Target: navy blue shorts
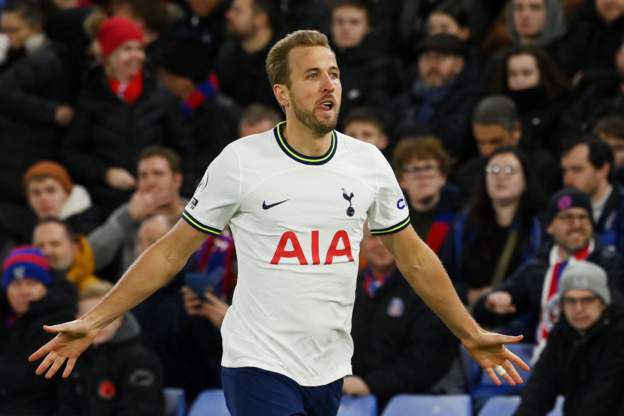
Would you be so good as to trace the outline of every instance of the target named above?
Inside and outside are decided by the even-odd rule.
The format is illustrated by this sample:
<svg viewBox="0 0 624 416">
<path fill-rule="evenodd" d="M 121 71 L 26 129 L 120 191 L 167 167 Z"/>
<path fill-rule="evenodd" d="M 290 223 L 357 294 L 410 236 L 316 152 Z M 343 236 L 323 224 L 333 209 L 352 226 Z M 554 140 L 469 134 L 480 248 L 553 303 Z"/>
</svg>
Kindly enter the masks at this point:
<svg viewBox="0 0 624 416">
<path fill-rule="evenodd" d="M 339 379 L 327 385 L 311 387 L 304 387 L 297 384 L 294 380 L 281 374 L 252 367 L 234 368 L 222 367 L 222 382 L 228 409 L 232 416 L 252 416 L 256 415 L 271 416 L 329 416 L 336 415 L 341 401 L 343 380 Z"/>
</svg>

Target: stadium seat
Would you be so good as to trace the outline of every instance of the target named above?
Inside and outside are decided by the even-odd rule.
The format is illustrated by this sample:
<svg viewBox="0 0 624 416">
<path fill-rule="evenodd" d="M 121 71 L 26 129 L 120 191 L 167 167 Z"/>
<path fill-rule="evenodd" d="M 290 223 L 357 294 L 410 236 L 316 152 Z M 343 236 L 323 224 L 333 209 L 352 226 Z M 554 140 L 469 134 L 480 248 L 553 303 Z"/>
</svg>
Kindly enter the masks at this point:
<svg viewBox="0 0 624 416">
<path fill-rule="evenodd" d="M 485 404 L 479 413 L 479 416 L 511 416 L 514 412 L 518 406 L 520 402 L 520 396 L 497 396 L 489 399 Z"/>
<path fill-rule="evenodd" d="M 355 396 L 343 396 L 337 415 L 338 416 L 377 416 L 377 402 L 376 397 L 372 395 L 359 397 Z"/>
<path fill-rule="evenodd" d="M 472 416 L 471 403 L 471 398 L 467 395 L 397 395 L 391 399 L 382 415 L 383 416 L 429 415 L 442 416 Z"/>
<path fill-rule="evenodd" d="M 223 391 L 219 389 L 212 389 L 208 390 L 205 390 L 197 397 L 192 406 L 188 415 L 189 416 L 230 416 L 229 410 L 227 410 L 225 398 Z"/>
<path fill-rule="evenodd" d="M 163 391 L 165 403 L 165 416 L 184 416 L 186 412 L 186 403 L 185 394 L 184 390 L 177 388 L 165 388 Z"/>
</svg>

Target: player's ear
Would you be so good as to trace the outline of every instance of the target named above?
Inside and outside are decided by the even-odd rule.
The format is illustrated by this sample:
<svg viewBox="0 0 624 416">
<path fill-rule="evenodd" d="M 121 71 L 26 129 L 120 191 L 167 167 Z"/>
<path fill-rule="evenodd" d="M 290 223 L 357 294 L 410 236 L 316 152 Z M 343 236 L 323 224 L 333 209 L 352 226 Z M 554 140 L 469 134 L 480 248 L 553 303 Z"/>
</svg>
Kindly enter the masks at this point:
<svg viewBox="0 0 624 416">
<path fill-rule="evenodd" d="M 288 88 L 286 85 L 282 84 L 274 84 L 273 87 L 273 91 L 276 98 L 276 99 L 282 108 L 283 108 L 288 106 L 289 100 Z"/>
</svg>

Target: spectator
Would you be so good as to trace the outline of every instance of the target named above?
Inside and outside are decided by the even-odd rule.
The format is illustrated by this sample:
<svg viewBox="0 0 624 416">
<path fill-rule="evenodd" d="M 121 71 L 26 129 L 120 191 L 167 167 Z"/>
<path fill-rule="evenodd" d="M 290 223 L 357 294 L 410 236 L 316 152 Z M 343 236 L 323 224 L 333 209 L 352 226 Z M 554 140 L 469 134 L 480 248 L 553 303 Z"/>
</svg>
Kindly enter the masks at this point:
<svg viewBox="0 0 624 416">
<path fill-rule="evenodd" d="M 121 250 L 120 270 L 126 270 L 134 260 L 136 255 L 137 232 L 142 221 L 149 216 L 155 214 L 163 214 L 179 216 L 183 210 L 185 202 L 179 194 L 182 184 L 180 158 L 176 153 L 166 148 L 156 146 L 145 149 L 140 153 L 137 170 L 138 174 L 137 189 L 132 196 L 129 202 L 122 205 L 113 212 L 105 223 L 89 234 L 88 240 L 95 256 L 96 270 L 108 265 L 113 261 L 117 253 Z"/>
<path fill-rule="evenodd" d="M 72 121 L 74 110 L 67 103 L 70 98 L 70 90 L 66 67 L 62 57 L 62 48 L 46 38 L 43 32 L 43 16 L 39 7 L 36 3 L 25 1 L 10 1 L 5 7 L 0 21 L 4 32 L 8 34 L 12 48 L 23 48 L 24 55 L 12 63 L 10 67 L 0 74 L 0 145 L 3 149 L 0 158 L 0 190 L 4 202 L 24 203 L 24 197 L 20 185 L 23 174 L 30 165 L 41 159 L 57 159 L 64 128 Z"/>
<path fill-rule="evenodd" d="M 531 152 L 539 148 L 543 148 L 558 156 L 560 150 L 560 144 L 556 136 L 560 115 L 564 108 L 568 105 L 569 91 L 568 81 L 554 63 L 547 53 L 536 47 L 529 45 L 513 47 L 504 56 L 493 86 L 494 93 L 508 95 L 516 104 L 522 120 L 522 129 L 524 136 L 523 148 Z"/>
<path fill-rule="evenodd" d="M 478 155 L 470 159 L 460 166 L 455 172 L 453 180 L 467 196 L 474 194 L 480 175 L 485 167 L 486 159 L 498 148 L 508 146 L 518 146 L 526 151 L 524 143 L 532 141 L 523 132 L 522 123 L 515 104 L 510 98 L 502 95 L 492 95 L 482 99 L 477 105 L 472 116 L 472 132 L 478 151 Z M 540 186 L 549 193 L 561 188 L 561 174 L 559 165 L 549 153 L 542 149 L 536 149 L 528 154 L 536 171 L 540 173 Z"/>
<path fill-rule="evenodd" d="M 624 185 L 624 117 L 618 114 L 614 114 L 605 116 L 598 120 L 593 130 L 593 133 L 608 144 L 611 148 L 614 158 L 614 183 L 618 186 Z"/>
<path fill-rule="evenodd" d="M 522 402 L 514 415 L 545 415 L 553 408 L 558 396 L 563 396 L 565 400 L 563 410 L 565 415 L 611 415 L 620 414 L 622 403 L 621 393 L 624 388 L 622 381 L 624 374 L 624 351 L 622 347 L 624 340 L 624 323 L 620 307 L 611 304 L 611 294 L 607 282 L 607 275 L 601 267 L 589 262 L 579 261 L 568 266 L 562 273 L 558 290 L 560 307 L 563 313 L 551 334 L 544 350 L 534 367 L 527 384 L 522 393 Z"/>
<path fill-rule="evenodd" d="M 473 305 L 479 297 L 504 281 L 519 265 L 535 256 L 542 241 L 542 233 L 541 224 L 537 216 L 542 207 L 541 191 L 537 184 L 537 180 L 524 153 L 519 149 L 512 147 L 503 147 L 496 150 L 488 157 L 485 168 L 480 177 L 479 186 L 467 210 L 456 218 L 453 228 L 441 252 L 441 256 L 455 282 L 459 294 L 469 306 Z"/>
<path fill-rule="evenodd" d="M 603 141 L 593 136 L 586 136 L 581 139 L 571 142 L 564 148 L 561 159 L 564 185 L 575 188 L 587 194 L 591 201 L 596 236 L 604 246 L 617 249 L 620 253 L 624 255 L 624 190 L 612 183 L 615 166 L 613 154 L 609 145 Z"/>
<path fill-rule="evenodd" d="M 39 250 L 28 247 L 21 247 L 12 251 L 3 263 L 2 287 L 8 306 L 0 325 L 8 325 L 8 337 L 0 346 L 0 415 L 42 415 L 55 414 L 59 404 L 58 390 L 61 380 L 47 380 L 35 374 L 36 364 L 28 362 L 27 358 L 40 345 L 53 337 L 42 330 L 42 326 L 66 321 L 73 318 L 76 304 L 76 290 L 61 276 L 53 275 L 45 258 Z"/>
<path fill-rule="evenodd" d="M 239 133 L 239 137 L 245 137 L 254 134 L 260 133 L 271 129 L 279 123 L 282 119 L 281 115 L 272 107 L 268 107 L 261 104 L 250 104 L 243 112 L 240 120 L 238 129 Z"/>
<path fill-rule="evenodd" d="M 173 23 L 170 32 L 170 36 L 174 39 L 193 39 L 201 42 L 207 49 L 208 55 L 212 60 L 216 59 L 218 51 L 225 39 L 226 25 L 225 15 L 228 8 L 228 2 L 223 0 L 186 0 L 185 3 L 190 12 L 185 17 Z"/>
<path fill-rule="evenodd" d="M 477 302 L 473 311 L 475 317 L 478 321 L 491 326 L 511 324 L 513 320 L 522 317 L 526 340 L 535 340 L 537 345 L 536 356 L 541 351 L 558 316 L 556 299 L 561 273 L 565 267 L 582 260 L 594 263 L 603 268 L 607 273 L 612 294 L 616 299 L 624 285 L 623 269 L 624 259 L 611 249 L 605 248 L 593 236 L 592 210 L 590 201 L 585 193 L 569 188 L 565 188 L 552 196 L 547 209 L 545 224 L 553 242 L 545 245 L 538 255 L 515 270 L 511 277 Z"/>
<path fill-rule="evenodd" d="M 385 127 L 384 123 L 378 112 L 371 108 L 362 107 L 351 110 L 347 115 L 344 121 L 344 129 L 345 134 L 363 141 L 372 144 L 385 154 L 387 153 L 390 143 Z"/>
<path fill-rule="evenodd" d="M 179 99 L 181 109 L 190 127 L 194 145 L 196 151 L 193 159 L 195 164 L 193 177 L 198 182 L 206 168 L 228 143 L 238 137 L 239 109 L 232 100 L 220 94 L 214 78 L 208 76 L 212 69 L 212 62 L 207 49 L 199 42 L 191 39 L 174 43 L 162 53 L 160 64 L 160 78 L 167 89 Z"/>
<path fill-rule="evenodd" d="M 370 265 L 358 275 L 352 323 L 352 334 L 354 345 L 353 364 L 353 375 L 344 378 L 343 393 L 349 395 L 375 394 L 381 409 L 393 395 L 403 393 L 430 393 L 433 387 L 449 370 L 458 352 L 458 344 L 439 319 L 430 312 L 425 305 L 413 292 L 396 267 L 393 256 L 382 244 L 380 240 L 367 231 L 362 241 L 361 248 Z"/>
<path fill-rule="evenodd" d="M 605 0 L 591 0 L 585 2 L 585 8 L 578 14 L 578 18 L 570 24 L 570 32 L 561 48 L 561 55 L 564 60 L 561 66 L 569 76 L 595 69 L 613 69 L 613 57 L 621 45 L 624 34 L 624 5 L 621 1 Z"/>
<path fill-rule="evenodd" d="M 566 34 L 566 28 L 564 11 L 560 0 L 512 0 L 508 5 L 506 13 L 507 23 L 507 28 L 514 44 L 532 44 L 543 48 L 547 48 Z"/>
<path fill-rule="evenodd" d="M 58 163 L 50 161 L 40 161 L 29 168 L 24 176 L 23 182 L 29 205 L 39 221 L 45 218 L 57 218 L 66 222 L 76 232 L 80 234 L 87 234 L 99 225 L 101 217 L 99 211 L 92 205 L 90 196 L 84 187 L 74 183 L 66 169 Z"/>
<path fill-rule="evenodd" d="M 341 72 L 340 77 L 343 90 L 343 97 L 341 106 L 342 114 L 348 114 L 353 107 L 363 106 L 381 106 L 388 102 L 390 98 L 399 92 L 401 80 L 400 75 L 399 62 L 371 46 L 371 21 L 370 10 L 362 0 L 341 0 L 334 2 L 331 13 L 331 40 Z"/>
<path fill-rule="evenodd" d="M 438 139 L 432 137 L 428 138 L 402 139 L 394 150 L 393 165 L 400 185 L 407 197 L 407 201 L 410 211 L 411 223 L 417 233 L 429 246 L 437 254 L 446 238 L 456 213 L 460 206 L 459 192 L 455 186 L 446 184 L 450 168 L 450 158 Z"/>
<path fill-rule="evenodd" d="M 472 71 L 464 70 L 466 46 L 461 39 L 451 35 L 439 34 L 427 38 L 419 47 L 418 76 L 412 80 L 408 91 L 396 98 L 391 105 L 392 112 L 396 119 L 402 136 L 429 133 L 440 138 L 446 150 L 454 157 L 464 156 L 468 150 L 468 118 L 479 93 L 477 84 L 472 78 Z"/>
<path fill-rule="evenodd" d="M 238 105 L 245 107 L 252 103 L 258 103 L 278 108 L 272 89 L 265 72 L 265 59 L 269 50 L 279 35 L 278 15 L 276 7 L 271 0 L 234 0 L 226 14 L 227 30 L 231 38 L 225 42 L 219 52 L 216 67 L 217 76 L 223 93 L 234 99 Z"/>
<path fill-rule="evenodd" d="M 95 265 L 93 253 L 85 237 L 81 235 L 75 235 L 67 223 L 55 218 L 48 218 L 40 221 L 33 231 L 32 240 L 32 245 L 40 250 L 45 256 L 51 268 L 61 274 L 65 275 L 70 282 L 74 284 L 80 293 L 102 282 L 94 274 Z"/>
<path fill-rule="evenodd" d="M 111 416 L 125 414 L 129 415 L 152 416 L 164 415 L 164 407 L 162 369 L 157 357 L 144 347 L 140 340 L 140 328 L 134 317 L 129 312 L 113 321 L 99 332 L 93 342 L 93 348 L 86 352 L 77 366 L 70 380 L 64 382 L 63 388 L 62 405 L 59 414 L 70 416 Z M 103 283 L 85 290 L 80 296 L 78 311 L 78 316 L 82 316 L 97 304 L 113 286 L 109 283 Z"/>
<path fill-rule="evenodd" d="M 189 134 L 181 123 L 181 117 L 166 94 L 157 88 L 155 81 L 143 69 L 145 57 L 143 46 L 143 34 L 135 23 L 125 17 L 108 18 L 99 28 L 98 39 L 104 59 L 104 67 L 95 70 L 85 88 L 77 106 L 79 110 L 63 145 L 63 154 L 67 165 L 74 178 L 87 186 L 96 204 L 110 211 L 129 199 L 131 189 L 136 186 L 136 180 L 132 172 L 138 156 L 142 149 L 152 145 L 169 145 L 178 151 L 185 158 L 190 155 L 191 143 Z"/>
<path fill-rule="evenodd" d="M 426 26 L 428 36 L 445 33 L 456 36 L 466 42 L 470 41 L 471 30 L 467 11 L 463 0 L 446 0 L 439 3 L 428 16 Z"/>
</svg>

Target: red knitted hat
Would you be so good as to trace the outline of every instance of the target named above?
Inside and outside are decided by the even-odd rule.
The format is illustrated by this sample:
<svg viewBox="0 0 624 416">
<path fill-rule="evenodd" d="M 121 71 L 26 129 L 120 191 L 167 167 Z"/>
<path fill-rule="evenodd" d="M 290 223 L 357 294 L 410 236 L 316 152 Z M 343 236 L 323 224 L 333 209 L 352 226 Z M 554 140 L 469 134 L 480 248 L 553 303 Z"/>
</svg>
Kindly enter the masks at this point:
<svg viewBox="0 0 624 416">
<path fill-rule="evenodd" d="M 133 21 L 122 16 L 116 16 L 107 19 L 103 22 L 98 32 L 97 37 L 98 42 L 100 43 L 102 55 L 106 58 L 125 42 L 133 40 L 144 42 L 144 37 L 140 27 Z"/>
</svg>

